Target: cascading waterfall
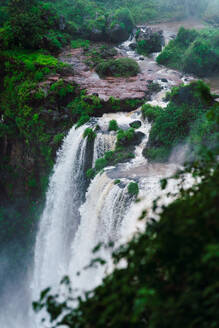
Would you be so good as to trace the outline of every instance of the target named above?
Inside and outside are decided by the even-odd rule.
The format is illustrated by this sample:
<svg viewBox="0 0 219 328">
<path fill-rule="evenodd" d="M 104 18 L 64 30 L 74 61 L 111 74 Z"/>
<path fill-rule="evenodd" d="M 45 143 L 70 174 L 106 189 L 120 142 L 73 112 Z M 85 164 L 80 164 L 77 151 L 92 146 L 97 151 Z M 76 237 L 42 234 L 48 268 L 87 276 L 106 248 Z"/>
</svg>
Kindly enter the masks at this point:
<svg viewBox="0 0 219 328">
<path fill-rule="evenodd" d="M 138 131 L 144 132 L 145 136 L 140 145 L 135 148 L 136 158 L 128 163 L 121 164 L 116 167 L 107 168 L 104 173 L 99 173 L 91 182 L 86 193 L 85 173 L 88 150 L 88 138 L 82 138 L 87 125 L 78 129 L 72 128 L 65 140 L 58 154 L 53 174 L 50 181 L 45 208 L 41 220 L 37 238 L 35 254 L 34 289 L 34 298 L 38 297 L 41 290 L 49 286 L 57 288 L 59 283 L 63 276 L 67 275 L 71 278 L 73 290 L 77 290 L 76 294 L 81 295 L 86 291 L 91 290 L 98 285 L 106 274 L 112 271 L 113 267 L 111 256 L 113 248 L 106 246 L 112 241 L 117 248 L 122 242 L 126 242 L 138 227 L 137 216 L 143 208 L 143 204 L 151 208 L 152 200 L 160 193 L 159 180 L 162 175 L 156 173 L 152 176 L 141 177 L 138 172 L 139 167 L 146 164 L 141 151 L 147 142 L 151 124 L 141 121 L 141 110 L 130 113 L 106 114 L 96 122 L 100 128 L 94 143 L 89 145 L 93 147 L 92 156 L 90 160 L 90 166 L 94 164 L 97 159 L 103 156 L 104 152 L 115 148 L 116 138 L 116 133 L 108 131 L 109 121 L 116 118 L 119 127 L 128 128 L 133 120 L 140 119 L 142 124 Z M 128 192 L 128 184 L 132 181 L 139 182 L 140 196 L 144 201 L 140 206 L 133 202 L 133 197 Z M 97 257 L 106 260 L 106 265 L 97 265 L 89 267 L 90 262 Z M 104 244 L 94 255 L 93 249 L 99 244 Z M 117 178 L 121 179 L 118 184 L 113 183 Z M 142 170 L 145 175 L 146 166 Z"/>
<path fill-rule="evenodd" d="M 126 185 L 123 185 L 122 188 L 114 184 L 114 180 L 110 179 L 105 172 L 102 174 L 98 174 L 90 185 L 86 197 L 86 202 L 80 207 L 81 219 L 81 223 L 72 245 L 72 255 L 70 269 L 72 279 L 73 287 L 79 290 L 80 292 L 90 290 L 100 284 L 104 275 L 112 270 L 111 255 L 111 249 L 107 245 L 111 242 L 116 243 L 121 236 L 121 232 L 120 230 L 122 221 L 132 201 L 132 199 L 127 191 Z M 86 266 L 90 264 L 91 260 L 97 257 L 106 261 L 107 265 L 105 266 L 100 266 L 87 270 L 83 270 Z M 98 244 L 102 244 L 102 246 L 98 252 L 93 255 L 92 251 Z M 80 275 L 76 276 L 78 271 L 80 271 Z"/>
<path fill-rule="evenodd" d="M 84 176 L 83 168 L 86 160 L 86 139 L 83 138 L 83 132 L 87 126 L 76 129 L 73 127 L 64 141 L 63 145 L 57 155 L 57 160 L 54 168 L 54 172 L 50 180 L 48 191 L 46 197 L 46 205 L 41 220 L 36 242 L 35 253 L 34 284 L 34 297 L 38 296 L 39 291 L 46 287 L 56 285 L 67 271 L 68 267 L 68 263 L 70 243 L 73 237 L 80 219 L 78 209 L 82 202 L 83 198 Z"/>
<path fill-rule="evenodd" d="M 90 290 L 100 284 L 105 275 L 113 270 L 113 265 L 111 257 L 113 248 L 106 247 L 112 241 L 116 247 L 128 240 L 136 231 L 144 229 L 146 223 L 137 220 L 145 208 L 150 212 L 153 200 L 161 194 L 159 181 L 162 178 L 172 174 L 176 168 L 175 166 L 163 165 L 151 167 L 142 155 L 142 151 L 148 140 L 151 124 L 142 120 L 140 108 L 132 113 L 105 114 L 100 118 L 94 120 L 92 125 L 97 124 L 99 128 L 94 143 L 89 143 L 87 138 L 83 138 L 84 131 L 90 124 L 78 129 L 72 128 L 65 140 L 61 149 L 58 153 L 57 160 L 47 194 L 46 205 L 41 220 L 36 242 L 33 293 L 35 299 L 39 297 L 39 292 L 44 288 L 51 286 L 56 288 L 63 276 L 69 275 L 75 295 L 83 295 L 83 292 Z M 113 150 L 116 144 L 116 132 L 108 132 L 109 122 L 113 119 L 117 121 L 119 128 L 128 129 L 133 120 L 141 120 L 141 127 L 136 131 L 145 135 L 141 143 L 135 147 L 135 158 L 128 163 L 120 164 L 115 167 L 106 168 L 104 172 L 97 175 L 91 182 L 87 191 L 87 181 L 85 177 L 86 168 L 94 167 L 97 159 L 103 156 L 106 151 Z M 132 181 L 138 182 L 140 191 L 139 196 L 142 201 L 137 203 L 133 202 L 134 197 L 128 193 L 128 184 Z M 157 94 L 151 101 L 162 106 L 167 106 L 162 102 L 163 94 L 171 87 L 171 83 L 163 86 L 165 90 Z M 120 50 L 124 51 L 131 57 L 136 57 L 136 52 L 129 50 L 130 39 L 121 46 Z M 96 258 L 100 258 L 106 261 L 105 265 L 88 266 Z M 103 246 L 94 254 L 93 250 L 99 243 Z M 169 203 L 170 199 L 163 198 L 163 203 Z M 118 184 L 114 183 L 115 179 L 121 180 Z M 170 191 L 177 186 L 170 186 Z M 41 328 L 38 324 L 36 328 Z"/>
<path fill-rule="evenodd" d="M 93 168 L 95 165 L 95 163 L 97 159 L 104 156 L 104 153 L 115 148 L 115 146 L 116 140 L 115 135 L 107 133 L 97 133 L 97 135 L 95 139 L 94 147 L 93 160 Z"/>
<path fill-rule="evenodd" d="M 68 274 L 72 280 L 73 288 L 77 288 L 79 293 L 89 290 L 101 283 L 104 276 L 114 268 L 111 259 L 112 248 L 105 247 L 110 241 L 114 242 L 116 247 L 125 242 L 137 231 L 145 228 L 145 221 L 138 222 L 138 218 L 145 208 L 150 213 L 153 200 L 161 194 L 159 179 L 171 175 L 176 168 L 174 165 L 149 165 L 142 155 L 142 150 L 145 146 L 149 137 L 150 125 L 142 121 L 140 111 L 128 114 L 122 113 L 107 114 L 95 121 L 101 127 L 93 144 L 88 142 L 87 138 L 83 138 L 84 130 L 91 125 L 86 125 L 77 129 L 72 128 L 65 139 L 62 146 L 57 155 L 57 160 L 51 177 L 47 194 L 45 208 L 42 215 L 37 236 L 35 249 L 34 276 L 31 284 L 32 294 L 28 300 L 20 294 L 15 292 L 19 304 L 16 308 L 16 320 L 11 314 L 15 315 L 14 307 L 6 313 L 5 309 L 1 309 L 0 318 L 0 328 L 34 327 L 32 314 L 29 323 L 23 315 L 32 299 L 37 300 L 41 290 L 50 286 L 56 288 L 63 276 Z M 114 168 L 106 168 L 103 174 L 98 174 L 91 182 L 87 191 L 87 180 L 85 176 L 86 169 L 94 165 L 96 160 L 104 155 L 106 151 L 114 149 L 116 141 L 116 133 L 107 131 L 110 119 L 116 119 L 120 128 L 128 129 L 130 123 L 134 120 L 141 120 L 142 125 L 138 130 L 146 135 L 141 144 L 136 147 L 135 152 L 136 158 L 127 163 L 118 165 Z M 131 38 L 121 45 L 119 50 L 126 56 L 136 59 L 140 65 L 144 65 L 149 71 L 154 63 L 154 57 L 140 61 L 138 54 L 129 48 L 130 43 L 134 42 L 136 38 Z M 159 79 L 153 81 L 158 83 L 163 87 L 162 91 L 152 96 L 151 104 L 165 107 L 166 103 L 162 101 L 165 93 L 176 83 L 168 79 L 168 83 Z M 143 201 L 135 203 L 129 193 L 127 187 L 130 181 L 138 182 L 140 191 L 139 198 Z M 107 262 L 105 266 L 92 267 L 87 270 L 83 269 L 96 257 L 104 258 Z M 98 243 L 104 243 L 97 253 L 93 254 L 92 250 Z M 170 185 L 168 191 L 178 192 L 176 185 Z M 172 200 L 164 197 L 162 201 L 166 204 Z M 114 184 L 114 179 L 120 179 L 120 184 Z M 160 67 L 160 74 L 164 69 L 167 73 L 171 71 Z M 190 81 L 190 77 L 185 76 L 185 82 Z M 36 328 L 43 328 L 40 324 L 36 324 Z M 80 276 L 76 276 L 79 270 L 81 272 Z M 9 296 L 5 303 L 10 301 Z"/>
</svg>

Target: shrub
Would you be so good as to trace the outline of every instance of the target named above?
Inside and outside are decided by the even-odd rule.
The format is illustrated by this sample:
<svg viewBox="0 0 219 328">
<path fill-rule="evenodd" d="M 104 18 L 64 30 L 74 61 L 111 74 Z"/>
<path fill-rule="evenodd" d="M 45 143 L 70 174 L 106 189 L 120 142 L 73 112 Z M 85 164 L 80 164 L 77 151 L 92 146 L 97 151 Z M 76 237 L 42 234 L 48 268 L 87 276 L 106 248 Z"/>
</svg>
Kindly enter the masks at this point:
<svg viewBox="0 0 219 328">
<path fill-rule="evenodd" d="M 124 130 L 120 129 L 117 134 L 117 147 L 120 146 L 128 144 L 134 137 L 135 133 L 135 132 L 134 128 L 129 128 L 128 130 Z"/>
<path fill-rule="evenodd" d="M 198 81 L 187 85 L 173 88 L 171 92 L 168 96 L 170 102 L 164 110 L 158 107 L 153 108 L 149 105 L 143 106 L 143 115 L 154 121 L 151 129 L 148 143 L 146 148 L 144 151 L 144 155 L 151 160 L 163 161 L 167 160 L 173 147 L 181 143 L 185 143 L 195 125 L 207 112 L 213 105 L 214 113 L 217 109 L 218 105 L 214 104 L 213 99 L 207 86 L 202 81 Z"/>
<path fill-rule="evenodd" d="M 116 10 L 115 14 L 115 18 L 114 19 L 119 22 L 121 26 L 130 33 L 132 32 L 134 25 L 134 21 L 132 16 L 131 13 L 128 8 L 121 8 L 117 10 Z"/>
<path fill-rule="evenodd" d="M 159 115 L 162 110 L 162 108 L 158 106 L 153 106 L 149 104 L 144 104 L 142 107 L 142 114 L 144 119 L 147 118 L 149 122 L 154 121 Z"/>
<path fill-rule="evenodd" d="M 131 195 L 136 196 L 137 196 L 139 192 L 139 188 L 137 183 L 133 182 L 132 182 L 130 183 L 129 183 L 128 187 L 128 191 Z"/>
<path fill-rule="evenodd" d="M 87 137 L 90 141 L 95 139 L 96 137 L 96 133 L 90 128 L 86 128 L 84 132 L 83 137 L 86 138 Z"/>
<path fill-rule="evenodd" d="M 60 145 L 62 141 L 65 136 L 65 133 L 58 133 L 60 134 L 56 134 L 53 139 L 54 144 Z"/>
<path fill-rule="evenodd" d="M 130 58 L 119 58 L 119 59 L 104 61 L 100 63 L 96 66 L 96 71 L 100 76 L 101 77 L 110 76 L 121 77 L 125 77 L 136 76 L 140 71 L 140 70 L 139 66 L 136 61 Z"/>
<path fill-rule="evenodd" d="M 87 170 L 86 175 L 88 179 L 93 179 L 95 176 L 95 170 L 92 168 L 91 168 Z"/>
<path fill-rule="evenodd" d="M 112 120 L 109 122 L 109 126 L 108 130 L 111 131 L 117 131 L 119 128 L 116 120 Z"/>
<path fill-rule="evenodd" d="M 137 52 L 140 54 L 147 55 L 151 53 L 160 51 L 162 50 L 161 39 L 160 34 L 158 33 L 154 33 L 151 37 L 149 42 L 146 40 L 141 40 L 137 41 Z"/>
<path fill-rule="evenodd" d="M 219 33 L 217 29 L 207 29 L 199 31 L 191 30 L 187 30 L 182 27 L 179 31 L 176 39 L 169 42 L 169 44 L 165 47 L 163 51 L 157 58 L 157 62 L 174 68 L 180 69 L 188 73 L 195 74 L 199 76 L 205 76 L 210 74 L 214 74 L 219 71 Z"/>
<path fill-rule="evenodd" d="M 95 165 L 95 169 L 98 171 L 102 170 L 107 164 L 107 160 L 104 158 L 100 158 L 96 160 Z"/>
<path fill-rule="evenodd" d="M 88 40 L 79 39 L 71 41 L 71 47 L 74 49 L 83 47 L 81 48 L 89 48 L 90 44 L 90 41 Z"/>
<path fill-rule="evenodd" d="M 89 121 L 90 120 L 90 116 L 88 115 L 81 115 L 77 122 L 77 125 L 75 126 L 79 127 L 83 125 Z"/>
</svg>

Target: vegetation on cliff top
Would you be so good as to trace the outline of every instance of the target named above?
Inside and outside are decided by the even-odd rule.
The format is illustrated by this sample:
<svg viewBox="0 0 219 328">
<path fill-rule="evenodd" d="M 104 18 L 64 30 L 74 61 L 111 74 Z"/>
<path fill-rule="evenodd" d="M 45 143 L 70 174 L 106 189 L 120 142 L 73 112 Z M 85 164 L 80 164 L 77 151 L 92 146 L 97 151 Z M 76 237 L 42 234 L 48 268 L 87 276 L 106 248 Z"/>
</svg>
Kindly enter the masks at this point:
<svg viewBox="0 0 219 328">
<path fill-rule="evenodd" d="M 102 77 L 108 76 L 123 77 L 127 77 L 136 76 L 140 71 L 139 65 L 138 64 L 134 59 L 128 58 L 121 58 L 113 60 L 103 61 L 96 66 L 96 72 Z"/>
<path fill-rule="evenodd" d="M 171 40 L 161 53 L 157 58 L 157 63 L 165 65 L 177 69 L 179 69 L 187 73 L 192 73 L 198 76 L 206 76 L 211 74 L 215 74 L 219 73 L 219 33 L 218 29 L 205 29 L 200 31 L 192 30 L 186 30 L 185 28 L 181 27 L 175 40 Z"/>
<path fill-rule="evenodd" d="M 166 96 L 170 101 L 166 108 L 154 107 L 147 104 L 142 107 L 143 117 L 147 117 L 149 121 L 153 121 L 148 143 L 144 151 L 144 155 L 150 160 L 155 161 L 167 161 L 171 153 L 177 145 L 189 144 L 189 154 L 187 154 L 187 159 L 198 155 L 201 151 L 203 147 L 208 145 L 209 149 L 216 151 L 216 147 L 218 147 L 218 137 L 219 137 L 217 125 L 219 105 L 215 103 L 213 97 L 210 93 L 210 90 L 202 81 L 192 82 L 191 84 L 173 88 L 171 93 Z M 200 134 L 200 128 L 202 131 Z"/>
</svg>

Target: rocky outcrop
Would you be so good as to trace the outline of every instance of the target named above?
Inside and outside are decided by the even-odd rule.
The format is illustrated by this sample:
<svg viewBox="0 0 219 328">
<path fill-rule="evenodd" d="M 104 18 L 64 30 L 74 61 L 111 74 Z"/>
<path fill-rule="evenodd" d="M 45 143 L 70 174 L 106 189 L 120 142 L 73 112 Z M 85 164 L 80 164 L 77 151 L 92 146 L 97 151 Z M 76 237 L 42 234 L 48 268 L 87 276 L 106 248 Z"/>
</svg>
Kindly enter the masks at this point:
<svg viewBox="0 0 219 328">
<path fill-rule="evenodd" d="M 146 52 L 149 53 L 160 52 L 165 44 L 165 40 L 164 38 L 163 31 L 161 30 L 152 29 L 151 27 L 143 27 L 145 28 L 140 28 L 136 34 L 136 38 L 137 42 L 142 44 L 145 49 Z"/>
<path fill-rule="evenodd" d="M 161 70 L 160 66 L 155 61 L 153 64 L 146 56 L 144 61 L 138 61 L 141 71 L 137 76 L 127 78 L 121 77 L 108 77 L 101 79 L 95 71 L 90 69 L 86 64 L 88 57 L 83 53 L 83 49 L 66 49 L 59 57 L 60 60 L 73 66 L 74 68 L 74 75 L 65 77 L 66 82 L 74 82 L 80 85 L 80 89 L 86 89 L 89 96 L 90 95 L 97 94 L 102 100 L 106 102 L 113 97 L 125 102 L 128 99 L 142 99 L 140 100 L 150 99 L 151 91 L 149 85 L 154 81 L 161 79 L 165 79 L 172 82 L 170 84 L 178 85 L 183 82 L 181 73 L 171 70 Z"/>
<path fill-rule="evenodd" d="M 123 42 L 129 38 L 129 34 L 128 31 L 118 24 L 116 24 L 111 28 L 107 30 L 106 35 L 108 37 L 109 41 L 115 43 L 119 43 Z"/>
</svg>

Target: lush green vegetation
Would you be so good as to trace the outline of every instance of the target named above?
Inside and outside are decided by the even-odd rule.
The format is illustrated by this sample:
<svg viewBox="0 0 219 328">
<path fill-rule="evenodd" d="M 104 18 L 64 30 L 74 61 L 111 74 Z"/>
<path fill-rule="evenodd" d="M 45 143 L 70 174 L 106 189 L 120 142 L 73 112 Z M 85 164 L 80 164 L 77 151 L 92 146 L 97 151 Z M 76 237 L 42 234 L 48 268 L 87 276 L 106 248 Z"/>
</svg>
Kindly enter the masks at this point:
<svg viewBox="0 0 219 328">
<path fill-rule="evenodd" d="M 177 145 L 182 145 L 187 143 L 191 144 L 193 152 L 198 153 L 201 149 L 203 144 L 214 147 L 218 144 L 214 142 L 218 137 L 217 122 L 207 118 L 213 116 L 218 117 L 218 112 L 219 106 L 214 102 L 209 89 L 203 82 L 199 81 L 184 86 L 173 88 L 170 94 L 167 96 L 170 101 L 167 108 L 153 107 L 149 105 L 144 105 L 142 109 L 143 116 L 148 118 L 148 120 L 153 122 L 148 144 L 144 151 L 144 155 L 151 160 L 160 161 L 167 161 L 171 152 Z M 203 127 L 202 133 L 200 133 L 200 128 Z"/>
<path fill-rule="evenodd" d="M 77 39 L 72 41 L 71 42 L 71 47 L 74 49 L 82 47 L 83 48 L 88 49 L 90 45 L 90 44 L 89 40 Z"/>
<path fill-rule="evenodd" d="M 105 278 L 102 285 L 78 300 L 79 304 L 77 309 L 67 308 L 67 301 L 59 302 L 57 295 L 50 295 L 49 289 L 43 292 L 39 303 L 33 303 L 36 311 L 46 308 L 50 315 L 53 326 L 57 328 L 57 317 L 59 323 L 71 327 L 145 327 L 155 328 L 162 327 L 177 327 L 181 328 L 188 327 L 213 328 L 219 326 L 219 320 L 217 312 L 218 304 L 218 268 L 219 246 L 218 241 L 219 235 L 218 206 L 219 174 L 218 165 L 212 167 L 205 164 L 205 168 L 197 166 L 192 168 L 193 174 L 202 178 L 202 182 L 186 190 L 182 186 L 180 196 L 170 206 L 164 207 L 159 221 L 150 221 L 144 233 L 137 235 L 127 244 L 114 253 L 115 265 L 126 262 L 127 266 L 117 267 L 114 272 Z M 69 288 L 69 279 L 65 278 L 65 282 Z M 159 210 L 155 201 L 154 210 Z M 141 219 L 145 217 L 147 212 L 143 212 Z M 64 317 L 58 317 L 62 313 Z"/>
<path fill-rule="evenodd" d="M 109 151 L 105 153 L 103 158 L 100 158 L 96 160 L 95 167 L 88 170 L 87 173 L 87 177 L 91 179 L 93 178 L 107 166 L 115 165 L 122 162 L 125 162 L 135 157 L 133 153 L 135 142 L 136 134 L 134 128 L 128 128 L 130 129 L 126 130 L 119 129 L 117 133 L 117 138 L 116 147 L 114 151 Z"/>
<path fill-rule="evenodd" d="M 83 136 L 85 139 L 86 137 L 90 140 L 94 140 L 96 138 L 96 134 L 94 130 L 90 128 L 86 128 L 88 129 L 85 129 Z"/>
<path fill-rule="evenodd" d="M 212 74 L 215 74 L 219 72 L 219 31 L 216 29 L 205 29 L 200 31 L 192 30 L 187 30 L 182 27 L 179 31 L 177 36 L 175 40 L 170 41 L 161 54 L 158 56 L 157 61 L 159 64 L 163 64 L 173 68 L 180 69 L 185 72 L 195 74 L 199 76 L 204 76 Z"/>
<path fill-rule="evenodd" d="M 146 55 L 146 56 L 154 52 L 158 52 L 162 50 L 161 39 L 161 37 L 159 33 L 154 33 L 151 37 L 149 42 L 146 40 L 141 40 L 137 41 L 137 51 L 139 54 Z"/>
<path fill-rule="evenodd" d="M 178 18 L 182 18 L 190 12 L 201 16 L 206 10 L 206 17 L 214 21 L 216 17 L 211 14 L 214 7 L 207 6 L 207 0 L 195 1 L 191 3 L 187 1 L 159 0 L 121 0 L 105 1 L 97 0 L 93 1 L 87 0 L 50 0 L 45 1 L 37 0 L 5 0 L 0 5 L 0 42 L 1 46 L 13 48 L 15 46 L 26 48 L 37 49 L 43 48 L 52 51 L 59 51 L 62 46 L 70 42 L 72 38 L 76 39 L 79 37 L 83 39 L 86 38 L 112 41 L 117 42 L 117 40 L 126 38 L 136 23 L 157 20 Z"/>
<path fill-rule="evenodd" d="M 139 192 L 139 188 L 137 183 L 133 182 L 131 182 L 130 184 L 129 182 L 128 188 L 128 192 L 132 195 L 133 195 L 137 196 Z"/>
<path fill-rule="evenodd" d="M 136 23 L 181 18 L 188 14 L 204 17 L 208 21 L 218 26 L 219 18 L 217 0 L 208 1 L 202 0 L 74 0 L 2 0 L 0 4 L 0 118 L 0 245 L 3 250 L 9 245 L 8 259 L 13 259 L 11 269 L 19 268 L 27 272 L 25 257 L 31 253 L 41 200 L 46 189 L 56 152 L 73 123 L 78 127 L 86 123 L 94 116 L 100 116 L 105 112 L 135 109 L 143 102 L 137 98 L 123 101 L 111 97 L 106 104 L 96 95 L 89 96 L 67 78 L 74 73 L 72 67 L 59 62 L 56 56 L 64 46 L 83 47 L 89 67 L 96 69 L 101 76 L 134 76 L 140 71 L 136 62 L 127 58 L 115 59 L 117 52 L 111 45 L 93 45 L 91 40 L 117 43 L 128 38 Z M 176 88 L 167 96 L 169 103 L 166 109 L 144 105 L 142 109 L 143 116 L 153 123 L 145 155 L 149 160 L 166 161 L 174 148 L 185 143 L 189 145 L 189 160 L 197 160 L 189 171 L 203 180 L 200 185 L 191 187 L 188 191 L 181 190 L 180 197 L 162 211 L 159 222 L 150 221 L 145 232 L 140 234 L 114 254 L 115 263 L 126 262 L 128 267 L 119 267 L 93 292 L 78 300 L 79 307 L 72 310 L 52 296 L 46 299 L 49 290 L 42 295 L 41 304 L 35 304 L 36 310 L 46 306 L 54 321 L 64 311 L 63 325 L 70 327 L 132 327 L 167 328 L 171 327 L 214 328 L 219 324 L 217 313 L 218 296 L 218 222 L 217 218 L 218 188 L 218 165 L 206 162 L 218 155 L 218 128 L 219 106 L 215 102 L 208 88 L 201 82 Z M 158 62 L 200 76 L 219 72 L 219 34 L 215 28 L 198 31 L 181 29 L 176 39 L 169 44 L 158 58 Z M 130 160 L 134 157 L 134 148 L 141 137 L 135 129 L 139 129 L 139 123 L 132 124 L 130 129 L 121 130 L 113 119 L 109 124 L 109 131 L 115 131 L 117 138 L 115 150 L 107 152 L 96 161 L 94 169 L 87 170 L 87 176 L 92 179 L 107 166 Z M 87 128 L 83 134 L 92 143 L 98 132 L 98 128 Z M 128 192 L 135 198 L 140 191 L 135 182 L 128 184 Z M 139 42 L 137 51 L 148 54 L 147 44 Z M 159 91 L 157 85 L 152 83 L 149 89 L 150 93 Z M 120 180 L 115 180 L 115 184 L 122 184 Z M 158 209 L 155 201 L 154 210 Z M 142 218 L 147 214 L 143 211 Z"/>
<path fill-rule="evenodd" d="M 109 123 L 109 129 L 108 127 L 109 131 L 117 131 L 119 128 L 116 120 L 111 120 Z"/>
<path fill-rule="evenodd" d="M 96 71 L 101 77 L 110 76 L 121 77 L 125 77 L 136 76 L 140 71 L 139 65 L 138 65 L 136 61 L 130 58 L 118 58 L 120 59 L 116 59 L 100 62 L 96 67 Z"/>
</svg>

